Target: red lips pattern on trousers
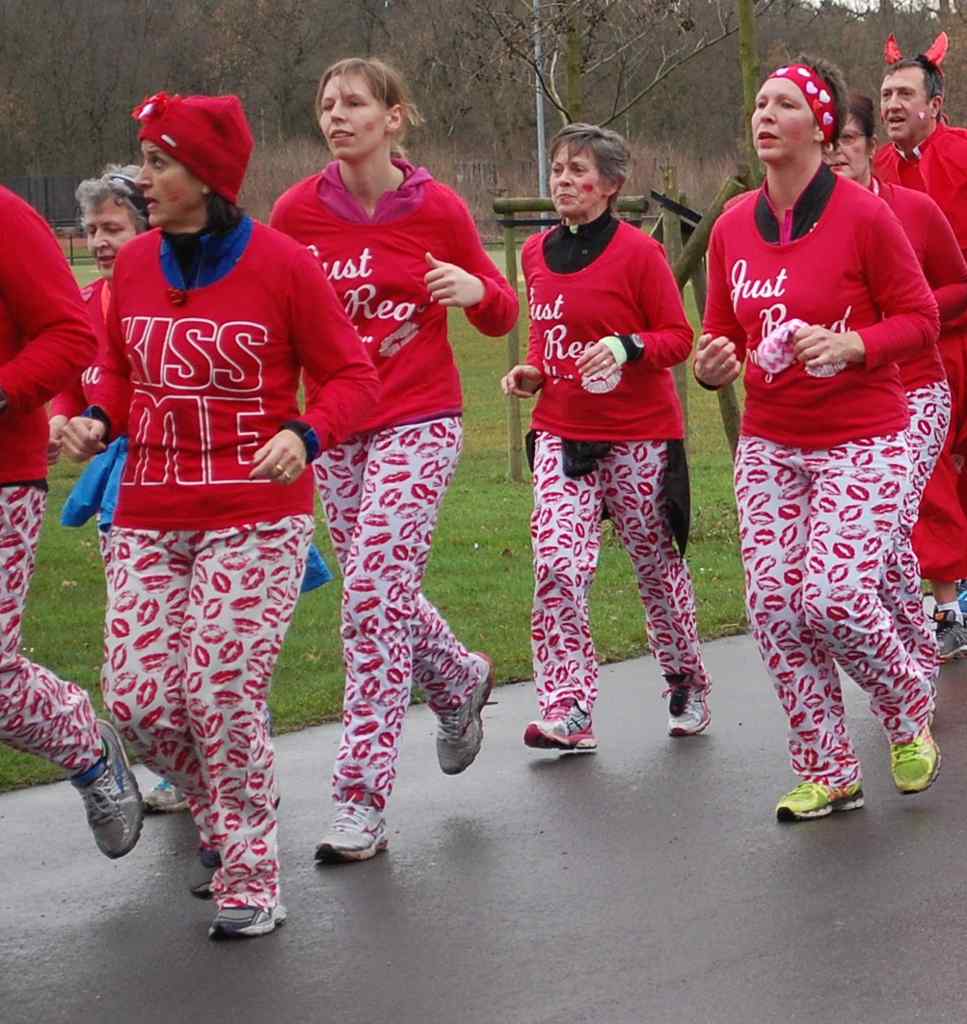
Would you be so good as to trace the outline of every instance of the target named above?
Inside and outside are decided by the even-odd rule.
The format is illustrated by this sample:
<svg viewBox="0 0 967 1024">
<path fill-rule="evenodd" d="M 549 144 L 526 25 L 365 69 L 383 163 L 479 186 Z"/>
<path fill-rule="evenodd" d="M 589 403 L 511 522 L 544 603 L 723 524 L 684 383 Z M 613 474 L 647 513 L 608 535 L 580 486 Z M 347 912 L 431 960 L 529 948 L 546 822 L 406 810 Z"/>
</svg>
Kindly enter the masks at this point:
<svg viewBox="0 0 967 1024">
<path fill-rule="evenodd" d="M 913 548 L 912 533 L 919 517 L 922 497 L 943 450 L 951 422 L 951 406 L 950 389 L 945 381 L 938 381 L 906 393 L 910 414 L 910 425 L 905 433 L 911 465 L 911 477 L 897 533 L 897 544 L 894 554 L 888 557 L 880 593 L 884 604 L 894 619 L 899 637 L 905 648 L 917 662 L 925 678 L 933 682 L 939 671 L 940 663 L 936 638 L 924 610 L 920 566 Z"/>
<path fill-rule="evenodd" d="M 690 676 L 693 685 L 706 690 L 711 686 L 701 655 L 696 622 L 694 593 L 688 567 L 675 546 L 662 505 L 662 481 L 667 459 L 666 441 L 617 442 L 591 475 L 572 479 L 563 475 L 560 438 L 541 431 L 537 438 L 534 474 L 535 505 L 531 522 L 535 580 L 532 633 L 535 681 L 542 713 L 561 698 L 572 697 L 590 710 L 598 695 L 598 664 L 589 622 L 588 595 L 595 575 L 601 539 L 601 505 L 606 503 L 617 532 L 632 561 L 645 611 L 648 643 L 664 674 L 682 673 Z"/>
<path fill-rule="evenodd" d="M 0 491 L 0 740 L 21 751 L 45 758 L 73 774 L 87 770 L 101 757 L 102 747 L 93 707 L 87 693 L 75 684 L 61 680 L 49 670 L 32 662 L 21 654 L 23 613 L 30 581 L 35 566 L 36 552 L 46 506 L 46 493 L 37 487 L 2 487 Z"/>
<path fill-rule="evenodd" d="M 111 531 L 110 595 L 105 627 L 104 699 L 127 739 L 142 751 L 147 765 L 184 792 L 203 843 L 220 851 L 222 865 L 213 878 L 213 895 L 219 906 L 275 906 L 279 899 L 275 759 L 265 713 L 271 678 L 298 596 L 314 524 L 310 516 L 291 516 L 272 522 L 206 532 L 152 531 L 116 528 Z"/>
<path fill-rule="evenodd" d="M 741 437 L 736 460 L 735 481 L 749 620 L 755 640 L 789 722 L 788 742 L 793 770 L 804 779 L 839 788 L 860 778 L 860 767 L 849 736 L 837 663 L 869 694 L 871 708 L 893 744 L 914 740 L 926 724 L 933 705 L 932 687 L 900 639 L 893 620 L 879 596 L 885 567 L 895 549 L 897 529 L 910 485 L 910 463 L 904 434 L 853 441 L 823 451 L 787 447 L 756 437 Z"/>
<path fill-rule="evenodd" d="M 396 775 L 400 734 L 413 687 L 422 688 L 432 709 L 437 712 L 460 707 L 489 668 L 458 641 L 447 623 L 420 591 L 440 507 L 456 468 L 462 445 L 461 419 L 452 417 L 388 429 L 354 438 L 320 456 L 313 467 L 335 551 L 343 573 L 342 634 L 346 674 L 342 737 L 331 784 L 336 802 L 363 802 L 384 809 L 391 793 Z"/>
</svg>

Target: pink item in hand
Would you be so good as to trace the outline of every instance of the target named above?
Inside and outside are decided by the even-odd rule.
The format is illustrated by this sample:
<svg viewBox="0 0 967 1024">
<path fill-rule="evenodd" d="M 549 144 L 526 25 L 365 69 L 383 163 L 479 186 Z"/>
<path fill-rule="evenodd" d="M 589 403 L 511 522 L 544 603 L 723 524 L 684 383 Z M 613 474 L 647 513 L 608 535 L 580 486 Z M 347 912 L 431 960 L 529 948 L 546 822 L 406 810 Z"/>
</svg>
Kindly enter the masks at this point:
<svg viewBox="0 0 967 1024">
<path fill-rule="evenodd" d="M 804 321 L 793 318 L 778 326 L 762 339 L 756 350 L 756 361 L 766 374 L 773 375 L 779 374 L 795 362 L 793 346 L 795 334 L 801 327 L 808 326 Z"/>
</svg>

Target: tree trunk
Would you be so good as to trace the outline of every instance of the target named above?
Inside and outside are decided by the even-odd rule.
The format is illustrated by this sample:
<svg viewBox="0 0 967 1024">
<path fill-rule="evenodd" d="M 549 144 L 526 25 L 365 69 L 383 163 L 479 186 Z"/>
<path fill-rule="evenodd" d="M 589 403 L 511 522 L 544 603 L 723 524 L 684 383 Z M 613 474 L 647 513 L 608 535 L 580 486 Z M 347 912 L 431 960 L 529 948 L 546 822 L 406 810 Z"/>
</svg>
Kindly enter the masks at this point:
<svg viewBox="0 0 967 1024">
<path fill-rule="evenodd" d="M 758 54 L 757 37 L 754 8 L 754 0 L 737 0 L 739 23 L 739 42 L 740 62 L 742 78 L 745 122 L 745 154 L 747 167 L 743 176 L 750 186 L 756 186 L 762 179 L 761 168 L 756 154 L 751 126 L 751 119 L 760 82 L 760 64 Z"/>
<path fill-rule="evenodd" d="M 584 105 L 583 100 L 582 24 L 583 20 L 579 5 L 575 6 L 568 18 L 567 35 L 567 115 L 570 122 L 583 122 Z"/>
</svg>

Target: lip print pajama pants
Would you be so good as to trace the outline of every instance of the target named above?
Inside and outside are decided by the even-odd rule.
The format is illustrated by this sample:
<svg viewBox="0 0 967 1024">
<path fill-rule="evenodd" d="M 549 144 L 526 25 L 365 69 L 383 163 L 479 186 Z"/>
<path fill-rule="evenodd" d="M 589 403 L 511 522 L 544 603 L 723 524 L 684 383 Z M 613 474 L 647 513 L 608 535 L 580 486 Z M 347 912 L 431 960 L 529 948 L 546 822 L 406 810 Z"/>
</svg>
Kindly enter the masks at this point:
<svg viewBox="0 0 967 1024">
<path fill-rule="evenodd" d="M 701 656 L 696 623 L 694 592 L 687 565 L 676 548 L 661 501 L 667 446 L 665 441 L 639 441 L 616 443 L 591 475 L 571 479 L 563 475 L 561 438 L 541 431 L 536 440 L 534 475 L 534 508 L 531 521 L 535 582 L 532 622 L 532 643 L 536 688 L 542 715 L 563 698 L 573 698 L 590 711 L 597 697 L 599 669 L 589 621 L 588 596 L 596 571 L 600 546 L 602 503 L 606 503 L 614 526 L 633 563 L 644 608 L 649 646 L 665 675 L 681 673 L 690 676 L 690 685 L 707 691 L 711 684 Z"/>
<path fill-rule="evenodd" d="M 462 449 L 462 424 L 459 418 L 448 418 L 387 429 L 357 437 L 321 455 L 314 464 L 316 479 L 343 579 L 342 630 L 346 676 L 342 738 L 333 775 L 333 797 L 336 802 L 363 802 L 384 810 L 395 781 L 400 737 L 413 686 L 421 687 L 435 712 L 461 707 L 490 668 L 481 658 L 468 652 L 421 591 L 438 514 Z"/>
<path fill-rule="evenodd" d="M 910 463 L 903 433 L 847 443 L 825 450 L 803 450 L 748 436 L 741 436 L 735 466 L 735 484 L 749 619 L 757 645 L 789 722 L 788 742 L 793 770 L 803 779 L 841 788 L 862 777 L 848 732 L 837 662 L 869 695 L 871 708 L 893 743 L 911 742 L 926 726 L 933 705 L 932 688 L 899 637 L 892 616 L 880 598 L 885 564 L 895 549 L 897 528 L 910 484 Z"/>
<path fill-rule="evenodd" d="M 143 751 L 146 765 L 184 791 L 203 844 L 218 850 L 223 865 L 213 877 L 213 895 L 219 907 L 256 906 L 269 909 L 278 903 L 277 784 L 265 712 L 272 674 L 297 601 L 314 524 L 312 517 L 299 515 L 264 523 L 205 532 L 111 529 L 111 589 L 105 627 L 104 698 L 127 739 Z"/>
<path fill-rule="evenodd" d="M 46 758 L 72 774 L 87 771 L 102 755 L 102 745 L 93 707 L 88 694 L 75 684 L 63 681 L 47 669 L 30 661 L 20 653 L 23 615 L 46 505 L 47 494 L 38 487 L 0 486 L 0 740 L 21 751 Z"/>
<path fill-rule="evenodd" d="M 901 518 L 895 557 L 888 562 L 881 598 L 894 618 L 898 634 L 907 651 L 914 657 L 926 679 L 933 683 L 940 667 L 936 637 L 924 611 L 920 566 L 913 548 L 912 534 L 921 512 L 922 498 L 944 448 L 951 421 L 951 403 L 949 387 L 945 381 L 939 381 L 907 393 L 911 421 L 906 436 L 912 472 Z"/>
</svg>

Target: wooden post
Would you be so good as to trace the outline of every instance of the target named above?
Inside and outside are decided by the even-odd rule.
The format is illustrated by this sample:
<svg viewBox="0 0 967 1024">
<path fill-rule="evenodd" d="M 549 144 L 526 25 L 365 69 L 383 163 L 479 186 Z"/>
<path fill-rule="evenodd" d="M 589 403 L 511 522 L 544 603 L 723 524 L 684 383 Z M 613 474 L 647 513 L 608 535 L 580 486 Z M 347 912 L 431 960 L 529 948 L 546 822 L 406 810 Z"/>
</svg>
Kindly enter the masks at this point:
<svg viewBox="0 0 967 1024">
<path fill-rule="evenodd" d="M 515 482 L 523 482 L 523 436 L 520 398 L 513 396 L 507 396 L 507 414 L 509 461 L 509 471 L 511 480 Z M 504 242 L 506 277 L 514 293 L 518 294 L 517 254 L 516 249 L 515 228 L 510 224 L 504 226 Z M 520 362 L 520 345 L 519 324 L 516 319 L 507 336 L 507 370 L 511 369 Z"/>
<path fill-rule="evenodd" d="M 663 208 L 661 213 L 662 231 L 662 238 L 669 262 L 673 267 L 680 260 L 682 249 L 680 220 L 677 215 Z M 687 361 L 674 366 L 673 373 L 683 415 L 687 438 L 688 426 L 688 366 Z M 674 168 L 668 164 L 664 170 L 664 183 L 666 195 L 675 196 L 676 178 Z M 684 291 L 684 282 L 679 282 L 679 288 Z"/>
</svg>

